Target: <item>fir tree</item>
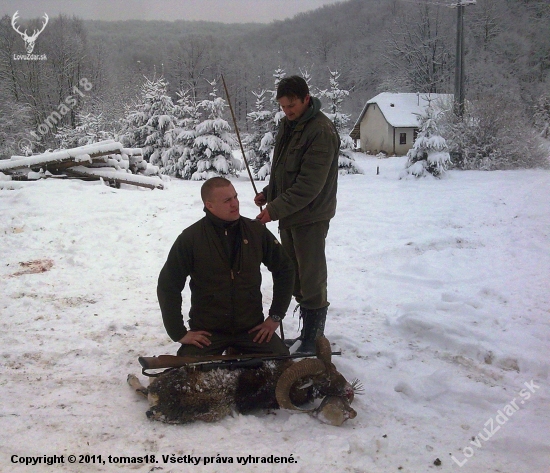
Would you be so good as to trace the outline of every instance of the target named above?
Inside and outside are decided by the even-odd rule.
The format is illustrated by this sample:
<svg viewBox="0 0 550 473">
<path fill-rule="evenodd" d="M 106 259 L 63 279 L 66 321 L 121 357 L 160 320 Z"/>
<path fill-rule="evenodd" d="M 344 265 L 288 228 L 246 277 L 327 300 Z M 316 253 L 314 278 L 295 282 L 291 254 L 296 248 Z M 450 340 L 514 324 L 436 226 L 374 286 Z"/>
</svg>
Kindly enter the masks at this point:
<svg viewBox="0 0 550 473">
<path fill-rule="evenodd" d="M 85 114 L 78 112 L 76 118 L 77 127 L 64 126 L 59 128 L 55 136 L 59 143 L 59 147 L 62 149 L 72 148 L 86 145 L 109 139 L 114 139 L 114 133 L 104 130 L 109 127 L 104 118 L 102 113 L 97 114 L 91 113 Z"/>
<path fill-rule="evenodd" d="M 408 160 L 405 169 L 400 178 L 409 176 L 420 177 L 424 177 L 428 174 L 438 178 L 442 176 L 446 170 L 450 162 L 450 156 L 446 141 L 440 134 L 434 110 L 429 100 L 425 115 L 419 115 L 420 130 L 412 148 L 407 152 Z"/>
<path fill-rule="evenodd" d="M 339 134 L 341 143 L 340 146 L 338 162 L 339 172 L 342 174 L 356 174 L 361 172 L 357 167 L 353 155 L 353 149 L 354 145 L 352 139 L 349 135 L 349 130 L 347 125 L 351 116 L 341 112 L 342 101 L 349 95 L 349 91 L 339 88 L 338 80 L 340 76 L 339 71 L 330 71 L 330 83 L 331 89 L 320 91 L 320 95 L 328 98 L 330 102 L 329 107 L 330 111 L 326 114 L 333 122 Z"/>
<path fill-rule="evenodd" d="M 271 165 L 275 143 L 275 138 L 277 134 L 279 122 L 284 116 L 276 99 L 277 89 L 279 83 L 285 76 L 285 71 L 279 67 L 273 74 L 274 80 L 274 90 L 268 91 L 262 90 L 258 93 L 252 92 L 256 97 L 256 111 L 250 113 L 246 116 L 253 121 L 253 129 L 251 137 L 247 140 L 247 159 L 251 164 L 255 177 L 262 180 L 267 179 L 271 171 Z M 265 108 L 270 106 L 270 110 Z"/>
<path fill-rule="evenodd" d="M 177 103 L 174 108 L 175 124 L 174 128 L 167 131 L 167 137 L 172 146 L 166 151 L 167 159 L 175 164 L 175 171 L 173 175 L 185 179 L 191 179 L 192 174 L 197 170 L 196 165 L 196 160 L 193 151 L 193 144 L 196 137 L 195 127 L 200 121 L 200 115 L 195 100 L 190 96 L 188 91 L 180 91 L 176 93 L 178 97 Z"/>
<path fill-rule="evenodd" d="M 273 75 L 274 79 L 274 90 L 271 91 L 272 95 L 273 112 L 273 116 L 272 129 L 273 136 L 276 136 L 280 120 L 284 118 L 284 112 L 280 108 L 280 106 L 276 98 L 277 93 L 277 89 L 280 82 L 286 75 L 285 71 L 279 67 Z"/>
<path fill-rule="evenodd" d="M 129 114 L 124 123 L 125 137 L 125 143 L 129 146 L 142 148 L 144 158 L 151 164 L 159 167 L 161 172 L 166 174 L 175 175 L 176 169 L 176 161 L 170 151 L 172 143 L 167 132 L 175 127 L 174 106 L 171 98 L 167 94 L 167 83 L 162 77 L 154 80 L 146 79 L 141 91 L 141 103 L 137 104 L 134 111 Z"/>
<path fill-rule="evenodd" d="M 223 112 L 226 105 L 225 100 L 217 95 L 216 81 L 212 81 L 211 100 L 203 100 L 198 104 L 198 108 L 203 110 L 207 118 L 195 127 L 196 136 L 193 143 L 193 154 L 196 161 L 196 171 L 192 174 L 191 179 L 196 180 L 205 180 L 215 176 L 235 175 L 237 171 L 241 169 L 241 162 L 232 156 L 232 148 L 234 144 L 234 140 L 230 133 L 230 127 L 228 123 L 223 117 Z"/>
<path fill-rule="evenodd" d="M 273 125 L 273 112 L 265 109 L 268 99 L 266 89 L 259 92 L 252 92 L 256 99 L 255 106 L 256 110 L 247 114 L 247 116 L 252 122 L 252 131 L 247 140 L 247 158 L 254 176 L 258 179 L 264 180 L 270 174 L 272 153 L 274 144 Z"/>
</svg>

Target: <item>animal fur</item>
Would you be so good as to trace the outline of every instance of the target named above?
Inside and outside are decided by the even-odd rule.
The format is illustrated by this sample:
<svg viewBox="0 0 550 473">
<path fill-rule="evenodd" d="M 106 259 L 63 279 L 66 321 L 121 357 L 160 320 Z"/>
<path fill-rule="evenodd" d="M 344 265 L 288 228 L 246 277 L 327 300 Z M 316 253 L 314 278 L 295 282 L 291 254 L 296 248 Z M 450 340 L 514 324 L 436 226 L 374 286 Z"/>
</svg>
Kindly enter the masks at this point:
<svg viewBox="0 0 550 473">
<path fill-rule="evenodd" d="M 143 387 L 136 376 L 130 374 L 127 381 L 138 393 L 148 398 L 150 407 L 146 414 L 149 419 L 175 424 L 181 424 L 196 421 L 215 422 L 234 412 L 247 414 L 259 409 L 275 409 L 280 407 L 296 409 L 319 398 L 325 399 L 318 408 L 304 410 L 320 420 L 333 425 L 340 425 L 346 420 L 355 417 L 356 412 L 349 406 L 353 399 L 354 389 L 336 369 L 330 361 L 330 343 L 324 338 L 325 347 L 319 351 L 318 360 L 311 358 L 296 363 L 291 360 L 273 360 L 264 362 L 262 366 L 253 368 L 221 369 L 202 371 L 192 366 L 171 369 L 153 379 L 148 388 Z M 317 368 L 313 370 L 302 370 L 310 365 Z M 283 383 L 279 381 L 284 372 Z"/>
</svg>

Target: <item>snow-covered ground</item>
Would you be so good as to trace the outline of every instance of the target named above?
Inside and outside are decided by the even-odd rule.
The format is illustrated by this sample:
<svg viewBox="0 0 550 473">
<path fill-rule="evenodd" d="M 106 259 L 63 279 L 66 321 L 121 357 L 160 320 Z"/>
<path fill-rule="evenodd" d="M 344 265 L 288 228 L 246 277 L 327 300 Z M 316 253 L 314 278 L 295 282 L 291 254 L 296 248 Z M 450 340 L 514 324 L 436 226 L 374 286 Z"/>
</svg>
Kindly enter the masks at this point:
<svg viewBox="0 0 550 473">
<path fill-rule="evenodd" d="M 156 299 L 156 279 L 172 243 L 181 230 L 203 215 L 199 194 L 200 182 L 171 181 L 166 191 L 129 188 L 113 189 L 94 182 L 48 180 L 29 183 L 0 183 L 0 367 L 0 472 L 215 472 L 452 472 L 546 473 L 550 471 L 550 171 L 450 172 L 446 179 L 397 180 L 405 159 L 362 157 L 359 162 L 366 174 L 340 177 L 337 215 L 332 221 L 327 244 L 330 306 L 326 335 L 343 355 L 332 360 L 348 379 L 360 378 L 366 391 L 353 402 L 359 416 L 340 427 L 326 426 L 308 415 L 283 411 L 246 416 L 236 415 L 214 424 L 167 425 L 146 419 L 147 403 L 126 386 L 126 374 L 140 372 L 137 356 L 175 353 L 177 346 L 165 334 Z M 241 214 L 256 216 L 251 185 L 244 174 L 233 182 L 241 197 Z M 293 457 L 294 464 L 237 464 L 237 456 Z M 38 457 L 63 455 L 64 464 L 27 466 L 18 462 L 20 457 Z M 109 458 L 154 455 L 158 464 L 109 464 Z M 190 455 L 202 458 L 198 465 L 167 463 L 165 459 Z M 296 333 L 299 319 L 292 317 L 293 303 L 284 324 L 287 337 Z M 42 259 L 43 273 L 25 274 L 33 268 L 19 264 Z M 267 271 L 264 280 L 265 307 L 269 304 L 271 283 Z M 68 464 L 70 455 L 102 455 L 83 459 L 86 463 Z M 183 301 L 187 310 L 190 299 L 186 288 Z M 217 463 L 223 456 L 233 464 Z M 204 456 L 215 457 L 205 466 Z"/>
</svg>

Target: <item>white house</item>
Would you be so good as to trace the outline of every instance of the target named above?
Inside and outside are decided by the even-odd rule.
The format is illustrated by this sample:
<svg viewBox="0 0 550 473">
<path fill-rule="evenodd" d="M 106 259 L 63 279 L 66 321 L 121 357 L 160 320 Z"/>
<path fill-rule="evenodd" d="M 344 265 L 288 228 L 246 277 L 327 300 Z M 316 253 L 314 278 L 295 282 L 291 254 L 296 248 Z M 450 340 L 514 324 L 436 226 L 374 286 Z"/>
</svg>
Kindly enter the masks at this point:
<svg viewBox="0 0 550 473">
<path fill-rule="evenodd" d="M 377 154 L 381 152 L 391 155 L 402 156 L 412 147 L 418 131 L 418 115 L 423 115 L 429 102 L 436 108 L 452 107 L 453 94 L 396 93 L 384 92 L 374 97 L 367 102 L 354 126 L 350 136 L 355 140 L 360 139 L 360 149 L 370 154 Z"/>
</svg>

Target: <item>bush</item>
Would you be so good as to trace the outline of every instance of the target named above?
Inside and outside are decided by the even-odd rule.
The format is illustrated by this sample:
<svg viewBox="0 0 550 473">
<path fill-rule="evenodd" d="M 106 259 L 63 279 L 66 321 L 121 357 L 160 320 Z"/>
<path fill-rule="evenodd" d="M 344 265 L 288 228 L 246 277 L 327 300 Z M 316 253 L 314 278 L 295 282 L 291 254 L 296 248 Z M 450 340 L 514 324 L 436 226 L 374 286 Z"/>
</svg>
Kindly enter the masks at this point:
<svg viewBox="0 0 550 473">
<path fill-rule="evenodd" d="M 500 170 L 526 168 L 549 167 L 548 157 L 541 146 L 536 133 L 528 124 L 527 120 L 523 114 L 521 105 L 510 101 L 510 97 L 494 96 L 488 96 L 468 103 L 462 121 L 458 120 L 451 111 L 446 113 L 443 133 L 446 137 L 452 159 L 452 165 L 456 168 L 466 170 Z"/>
</svg>

